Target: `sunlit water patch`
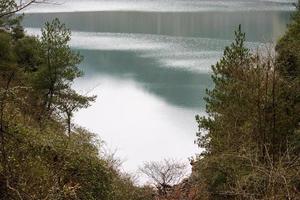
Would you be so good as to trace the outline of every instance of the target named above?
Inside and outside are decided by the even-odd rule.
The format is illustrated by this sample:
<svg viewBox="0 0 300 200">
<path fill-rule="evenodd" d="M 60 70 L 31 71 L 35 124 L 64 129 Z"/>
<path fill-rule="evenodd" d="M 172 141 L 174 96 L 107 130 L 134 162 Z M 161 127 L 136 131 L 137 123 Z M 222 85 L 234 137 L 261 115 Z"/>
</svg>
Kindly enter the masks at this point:
<svg viewBox="0 0 300 200">
<path fill-rule="evenodd" d="M 116 51 L 133 52 L 137 58 L 138 57 L 151 59 L 156 63 L 158 67 L 167 67 L 201 73 L 209 73 L 211 65 L 216 63 L 217 60 L 221 57 L 224 47 L 230 44 L 231 40 L 226 40 L 203 38 L 197 38 L 175 37 L 164 36 L 144 34 L 108 33 L 77 32 L 76 31 L 72 33 L 72 38 L 70 45 L 75 49 L 96 50 L 104 52 L 105 51 Z M 245 43 L 250 49 L 254 49 L 262 45 L 262 43 L 252 42 Z M 26 30 L 29 34 L 38 35 L 40 34 L 40 29 L 28 28 Z"/>
</svg>

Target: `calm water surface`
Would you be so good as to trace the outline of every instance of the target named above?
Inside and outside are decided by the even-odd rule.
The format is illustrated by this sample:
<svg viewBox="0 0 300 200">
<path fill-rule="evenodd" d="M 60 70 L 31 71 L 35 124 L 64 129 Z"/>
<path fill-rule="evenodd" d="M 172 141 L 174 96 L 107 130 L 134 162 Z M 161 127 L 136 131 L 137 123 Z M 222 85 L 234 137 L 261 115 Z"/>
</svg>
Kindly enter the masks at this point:
<svg viewBox="0 0 300 200">
<path fill-rule="evenodd" d="M 89 108 L 76 114 L 74 122 L 79 124 L 100 135 L 106 142 L 109 147 L 118 151 L 118 155 L 125 160 L 124 167 L 126 171 L 133 171 L 146 160 L 159 160 L 166 157 L 174 157 L 184 160 L 200 151 L 194 143 L 195 135 L 197 128 L 194 118 L 195 114 L 204 114 L 205 105 L 203 100 L 205 89 L 213 86 L 210 77 L 210 66 L 219 59 L 225 46 L 229 44 L 233 37 L 233 31 L 240 23 L 247 35 L 247 46 L 254 49 L 264 43 L 276 41 L 285 30 L 292 10 L 291 1 L 235 0 L 228 1 L 180 0 L 105 0 L 89 1 L 65 1 L 60 5 L 39 5 L 26 11 L 24 23 L 29 33 L 38 35 L 40 28 L 45 21 L 58 17 L 72 29 L 72 38 L 71 45 L 74 49 L 79 50 L 85 59 L 80 68 L 85 72 L 85 76 L 77 80 L 74 87 L 80 92 L 98 95 L 97 101 Z"/>
</svg>

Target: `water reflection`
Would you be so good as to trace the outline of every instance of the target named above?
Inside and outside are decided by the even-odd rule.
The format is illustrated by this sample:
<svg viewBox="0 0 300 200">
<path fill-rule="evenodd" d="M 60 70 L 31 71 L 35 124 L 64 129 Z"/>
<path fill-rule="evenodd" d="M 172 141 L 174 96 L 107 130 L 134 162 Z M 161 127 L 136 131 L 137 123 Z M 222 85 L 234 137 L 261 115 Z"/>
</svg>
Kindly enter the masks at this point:
<svg viewBox="0 0 300 200">
<path fill-rule="evenodd" d="M 200 109 L 184 109 L 173 106 L 166 102 L 158 96 L 154 96 L 146 91 L 135 82 L 127 79 L 116 79 L 109 76 L 96 76 L 85 79 L 77 80 L 75 87 L 79 90 L 89 90 L 91 86 L 98 85 L 91 93 L 98 95 L 98 101 L 89 108 L 85 110 L 80 111 L 76 116 L 75 122 L 80 124 L 99 134 L 106 142 L 111 149 L 117 148 L 118 154 L 116 154 L 126 161 L 123 167 L 128 171 L 133 171 L 146 160 L 159 160 L 168 157 L 175 157 L 186 162 L 188 157 L 192 156 L 200 150 L 193 144 L 196 127 L 194 120 L 195 114 L 200 113 Z"/>
<path fill-rule="evenodd" d="M 119 79 L 131 79 L 138 83 L 145 89 L 166 100 L 167 102 L 180 107 L 203 108 L 204 103 L 202 98 L 204 95 L 204 89 L 212 86 L 210 76 L 206 73 L 196 73 L 189 71 L 166 68 L 159 67 L 159 63 L 155 62 L 154 58 L 145 58 L 139 57 L 133 52 L 104 51 L 82 50 L 81 51 L 85 58 L 83 65 L 86 77 L 90 78 L 98 74 L 109 75 Z"/>
<path fill-rule="evenodd" d="M 277 40 L 284 30 L 289 19 L 290 12 L 286 11 L 253 11 L 243 12 L 239 11 L 235 12 L 190 12 L 186 13 L 182 12 L 169 12 L 165 13 L 159 12 L 127 12 L 110 11 L 106 12 L 93 12 L 55 13 L 33 14 L 26 14 L 24 21 L 24 26 L 35 27 L 40 27 L 44 22 L 57 17 L 67 24 L 73 30 L 92 32 L 128 33 L 154 34 L 163 35 L 189 37 L 217 38 L 220 39 L 232 39 L 232 31 L 236 28 L 238 24 L 242 24 L 247 36 L 248 41 L 259 41 L 270 42 L 270 40 Z"/>
</svg>

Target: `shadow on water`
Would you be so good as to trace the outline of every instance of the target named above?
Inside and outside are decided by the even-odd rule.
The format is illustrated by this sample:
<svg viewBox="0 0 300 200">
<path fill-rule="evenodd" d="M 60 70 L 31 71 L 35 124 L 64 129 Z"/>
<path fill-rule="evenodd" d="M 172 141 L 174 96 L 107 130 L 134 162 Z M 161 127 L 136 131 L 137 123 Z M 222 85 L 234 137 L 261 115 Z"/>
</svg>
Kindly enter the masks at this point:
<svg viewBox="0 0 300 200">
<path fill-rule="evenodd" d="M 113 51 L 83 50 L 79 50 L 85 59 L 82 65 L 82 70 L 84 71 L 87 78 L 95 76 L 111 76 L 120 79 L 131 79 L 138 83 L 146 90 L 164 99 L 168 102 L 178 107 L 197 108 L 203 108 L 205 104 L 204 103 L 203 98 L 205 94 L 205 88 L 209 88 L 212 87 L 212 82 L 209 74 L 205 73 L 198 73 L 172 68 L 160 67 L 160 64 L 153 59 L 149 58 L 143 58 L 136 56 L 135 52 Z"/>
</svg>

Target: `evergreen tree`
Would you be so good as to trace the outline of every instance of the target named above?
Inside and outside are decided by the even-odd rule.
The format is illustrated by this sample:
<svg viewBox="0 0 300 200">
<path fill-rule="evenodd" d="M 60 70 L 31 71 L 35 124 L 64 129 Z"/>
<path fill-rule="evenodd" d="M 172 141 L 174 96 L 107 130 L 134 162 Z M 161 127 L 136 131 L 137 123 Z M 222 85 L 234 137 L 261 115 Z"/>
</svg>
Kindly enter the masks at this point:
<svg viewBox="0 0 300 200">
<path fill-rule="evenodd" d="M 43 105 L 46 111 L 52 113 L 55 109 L 56 103 L 56 99 L 60 98 L 59 96 L 64 93 L 65 90 L 70 90 L 71 85 L 74 79 L 81 76 L 82 72 L 79 70 L 78 65 L 82 60 L 82 58 L 79 54 L 72 51 L 68 45 L 68 43 L 70 40 L 71 33 L 58 19 L 54 19 L 51 23 L 46 23 L 45 26 L 42 30 L 41 46 L 43 53 L 42 57 L 43 63 L 35 74 L 33 81 L 33 87 L 40 91 L 44 96 L 43 101 Z"/>
<path fill-rule="evenodd" d="M 299 168 L 294 166 L 293 160 L 298 160 L 299 156 L 295 150 L 296 135 L 295 124 L 299 116 L 289 113 L 296 111 L 291 101 L 286 101 L 286 94 L 295 94 L 293 88 L 279 70 L 275 59 L 271 56 L 263 56 L 259 54 L 253 54 L 244 46 L 245 40 L 245 34 L 241 32 L 241 26 L 235 33 L 236 38 L 234 43 L 225 49 L 223 57 L 213 68 L 212 78 L 215 84 L 214 89 L 206 91 L 208 95 L 206 99 L 208 117 L 196 117 L 199 126 L 198 141 L 199 146 L 205 148 L 198 161 L 198 170 L 200 182 L 205 185 L 212 199 L 283 199 L 298 195 L 294 188 L 298 187 L 299 180 L 296 175 Z M 283 184 L 284 180 L 289 182 Z"/>
<path fill-rule="evenodd" d="M 243 136 L 237 132 L 239 132 L 239 127 L 241 127 L 245 121 L 246 116 L 245 109 L 246 109 L 242 89 L 245 78 L 244 76 L 245 72 L 248 68 L 251 61 L 251 56 L 248 49 L 244 47 L 245 39 L 245 35 L 241 30 L 241 25 L 235 33 L 235 42 L 231 44 L 231 46 L 225 48 L 223 58 L 214 66 L 212 66 L 213 73 L 212 78 L 215 85 L 214 90 L 207 90 L 208 97 L 205 99 L 207 103 L 207 112 L 210 116 L 208 118 L 204 117 L 196 117 L 201 129 L 208 130 L 208 134 L 203 135 L 205 136 L 198 135 L 200 139 L 199 143 L 201 147 L 205 148 L 207 152 L 211 153 L 215 151 L 221 151 L 226 147 L 235 145 L 230 143 L 230 140 L 236 142 L 232 137 L 236 137 Z M 236 130 L 232 130 L 232 123 L 234 121 Z"/>
</svg>

